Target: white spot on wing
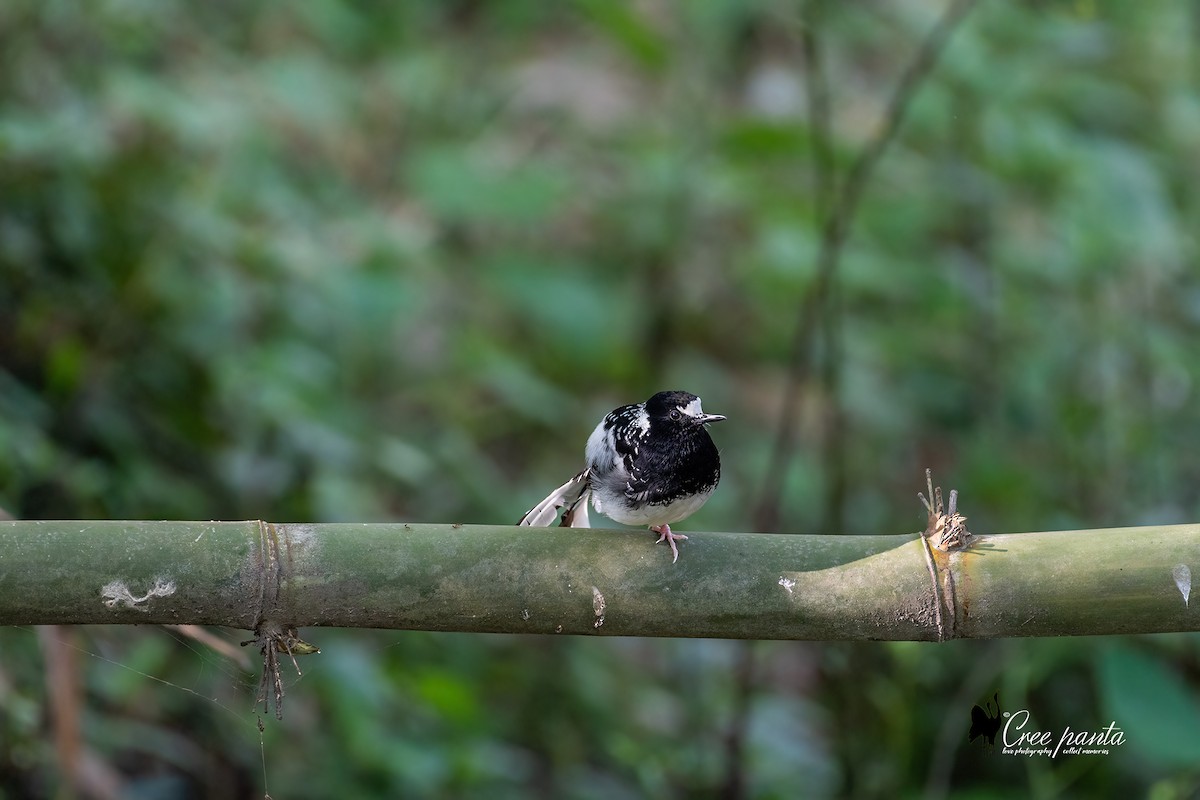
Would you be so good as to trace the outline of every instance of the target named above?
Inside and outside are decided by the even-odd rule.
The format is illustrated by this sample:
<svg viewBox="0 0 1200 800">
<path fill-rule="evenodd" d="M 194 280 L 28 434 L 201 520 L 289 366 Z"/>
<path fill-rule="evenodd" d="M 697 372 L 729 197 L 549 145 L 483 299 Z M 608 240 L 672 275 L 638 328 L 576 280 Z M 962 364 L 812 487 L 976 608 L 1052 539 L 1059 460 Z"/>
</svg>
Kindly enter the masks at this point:
<svg viewBox="0 0 1200 800">
<path fill-rule="evenodd" d="M 585 457 L 587 465 L 594 470 L 605 473 L 611 466 L 611 459 L 609 455 L 615 451 L 612 445 L 612 436 L 611 429 L 606 429 L 605 422 L 601 421 L 590 435 L 585 448 Z"/>
</svg>

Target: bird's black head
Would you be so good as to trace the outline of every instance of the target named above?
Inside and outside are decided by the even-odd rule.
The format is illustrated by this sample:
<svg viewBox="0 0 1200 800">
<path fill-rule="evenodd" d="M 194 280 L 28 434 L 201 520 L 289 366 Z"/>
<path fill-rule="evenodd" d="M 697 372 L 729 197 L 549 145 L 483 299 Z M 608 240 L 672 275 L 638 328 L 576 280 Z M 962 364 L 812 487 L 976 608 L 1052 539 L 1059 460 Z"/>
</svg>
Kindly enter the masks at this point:
<svg viewBox="0 0 1200 800">
<path fill-rule="evenodd" d="M 700 398 L 693 394 L 683 391 L 664 391 L 656 394 L 647 400 L 645 406 L 647 414 L 652 424 L 661 421 L 669 425 L 698 426 L 726 419 L 723 415 L 707 414 L 702 411 Z"/>
</svg>

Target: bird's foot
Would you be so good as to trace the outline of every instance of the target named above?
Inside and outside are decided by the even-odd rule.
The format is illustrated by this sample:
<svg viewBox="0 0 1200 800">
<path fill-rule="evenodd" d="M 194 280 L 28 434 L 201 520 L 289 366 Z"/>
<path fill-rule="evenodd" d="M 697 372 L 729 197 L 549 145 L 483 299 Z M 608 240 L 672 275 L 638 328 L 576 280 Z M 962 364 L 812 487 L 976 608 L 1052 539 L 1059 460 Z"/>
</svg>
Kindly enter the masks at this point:
<svg viewBox="0 0 1200 800">
<path fill-rule="evenodd" d="M 669 544 L 673 555 L 672 563 L 677 562 L 678 556 L 677 540 L 687 540 L 687 535 L 673 533 L 668 523 L 660 526 L 651 526 L 650 531 L 660 534 L 655 544 L 665 541 Z"/>
</svg>

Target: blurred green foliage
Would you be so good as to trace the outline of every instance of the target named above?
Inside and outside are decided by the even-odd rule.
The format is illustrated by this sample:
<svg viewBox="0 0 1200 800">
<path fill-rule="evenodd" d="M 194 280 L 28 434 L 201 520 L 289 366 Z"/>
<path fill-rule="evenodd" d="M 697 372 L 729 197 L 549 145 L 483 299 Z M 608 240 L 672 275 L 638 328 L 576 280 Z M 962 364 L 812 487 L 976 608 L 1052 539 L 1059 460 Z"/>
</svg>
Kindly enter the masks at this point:
<svg viewBox="0 0 1200 800">
<path fill-rule="evenodd" d="M 799 300 L 813 282 L 821 212 L 800 30 L 814 31 L 831 91 L 834 166 L 843 171 L 878 125 L 893 88 L 938 10 L 926 3 L 612 2 L 215 3 L 21 0 L 0 4 L 0 504 L 18 517 L 511 520 L 577 468 L 588 430 L 604 411 L 662 388 L 689 388 L 731 419 L 715 434 L 726 461 L 721 491 L 684 527 L 745 530 L 772 444 Z M 837 272 L 840 387 L 806 386 L 797 454 L 786 477 L 785 529 L 816 532 L 829 482 L 820 420 L 831 403 L 846 415 L 833 444 L 846 468 L 845 533 L 915 530 L 923 467 L 959 489 L 976 532 L 1195 521 L 1200 514 L 1195 340 L 1200 321 L 1196 231 L 1200 229 L 1200 15 L 1194 3 L 984 2 L 954 35 L 869 184 Z M 286 722 L 268 725 L 263 753 L 249 713 L 254 677 L 178 635 L 105 629 L 79 632 L 86 675 L 85 742 L 142 797 L 251 796 L 267 786 L 275 797 L 939 796 L 1012 797 L 1142 792 L 1163 799 L 1200 791 L 1196 741 L 1200 651 L 1193 636 L 1100 640 L 839 644 L 621 641 L 314 631 L 324 650 L 289 681 Z M 0 632 L 0 796 L 50 795 L 59 789 L 36 638 L 19 629 Z M 1030 708 L 1041 730 L 1124 728 L 1129 742 L 1110 757 L 1022 759 L 965 743 L 970 707 L 999 689 L 1002 709 Z"/>
</svg>

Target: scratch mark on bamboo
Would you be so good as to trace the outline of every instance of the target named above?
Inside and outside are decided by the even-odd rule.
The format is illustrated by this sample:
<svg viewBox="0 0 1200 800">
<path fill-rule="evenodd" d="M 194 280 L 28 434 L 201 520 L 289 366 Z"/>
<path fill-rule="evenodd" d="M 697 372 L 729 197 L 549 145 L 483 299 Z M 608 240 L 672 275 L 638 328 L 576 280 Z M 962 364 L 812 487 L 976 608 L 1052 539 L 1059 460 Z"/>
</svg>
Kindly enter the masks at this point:
<svg viewBox="0 0 1200 800">
<path fill-rule="evenodd" d="M 1177 564 L 1172 571 L 1172 577 L 1183 598 L 1185 603 L 1185 607 L 1188 607 L 1191 585 L 1191 572 L 1189 567 L 1185 564 Z"/>
</svg>

